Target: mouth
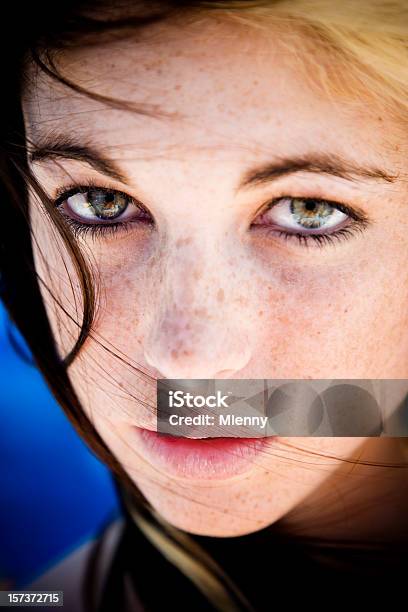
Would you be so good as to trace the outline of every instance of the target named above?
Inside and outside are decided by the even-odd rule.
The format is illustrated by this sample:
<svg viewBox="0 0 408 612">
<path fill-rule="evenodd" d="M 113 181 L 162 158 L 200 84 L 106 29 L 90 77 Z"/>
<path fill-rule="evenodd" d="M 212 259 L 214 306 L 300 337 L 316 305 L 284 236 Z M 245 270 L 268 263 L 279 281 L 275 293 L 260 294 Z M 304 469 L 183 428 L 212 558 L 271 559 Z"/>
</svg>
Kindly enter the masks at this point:
<svg viewBox="0 0 408 612">
<path fill-rule="evenodd" d="M 138 447 L 151 465 L 175 477 L 201 480 L 226 479 L 249 471 L 257 466 L 261 453 L 276 440 L 278 436 L 255 438 L 222 437 L 190 438 L 175 436 L 164 434 L 138 427 L 132 427 L 138 443 Z"/>
</svg>

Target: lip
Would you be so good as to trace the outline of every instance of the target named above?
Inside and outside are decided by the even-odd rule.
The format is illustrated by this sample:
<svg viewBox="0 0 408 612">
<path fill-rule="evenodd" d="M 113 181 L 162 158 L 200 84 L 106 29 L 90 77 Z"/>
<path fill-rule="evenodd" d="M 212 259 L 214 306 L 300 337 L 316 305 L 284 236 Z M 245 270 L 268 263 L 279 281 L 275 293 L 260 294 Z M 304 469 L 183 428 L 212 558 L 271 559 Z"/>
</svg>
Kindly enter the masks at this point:
<svg viewBox="0 0 408 612">
<path fill-rule="evenodd" d="M 144 452 L 145 458 L 154 466 L 174 476 L 188 478 L 204 480 L 229 478 L 250 471 L 256 464 L 256 459 L 260 454 L 277 436 L 258 438 L 235 438 L 229 437 L 207 438 L 190 438 L 173 436 L 133 426 L 138 441 L 138 445 Z"/>
</svg>

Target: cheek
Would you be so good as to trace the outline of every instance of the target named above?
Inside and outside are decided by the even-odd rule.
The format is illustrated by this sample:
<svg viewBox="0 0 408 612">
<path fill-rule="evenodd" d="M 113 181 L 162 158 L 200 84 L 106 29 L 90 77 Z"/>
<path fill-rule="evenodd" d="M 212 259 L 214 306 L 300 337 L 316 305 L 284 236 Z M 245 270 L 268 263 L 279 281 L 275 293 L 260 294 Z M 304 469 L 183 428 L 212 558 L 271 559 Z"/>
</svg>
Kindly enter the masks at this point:
<svg viewBox="0 0 408 612">
<path fill-rule="evenodd" d="M 56 228 L 38 206 L 31 204 L 30 217 L 33 234 L 33 239 L 32 243 L 34 260 L 41 293 L 48 317 L 60 356 L 63 357 L 67 356 L 74 346 L 79 336 L 83 315 L 83 301 L 82 290 L 77 270 Z"/>
<path fill-rule="evenodd" d="M 155 392 L 151 379 L 140 374 L 137 346 L 142 345 L 142 340 L 138 335 L 138 321 L 140 313 L 137 298 L 145 281 L 134 273 L 132 280 L 122 274 L 124 259 L 128 262 L 132 253 L 132 270 L 146 270 L 146 266 L 137 266 L 137 260 L 141 261 L 142 251 L 136 248 L 130 249 L 118 240 L 117 247 L 109 249 L 106 245 L 91 250 L 87 247 L 82 248 L 87 266 L 91 270 L 92 284 L 96 288 L 97 306 L 92 328 L 80 352 L 67 372 L 86 413 L 95 421 L 112 417 L 129 420 L 129 415 L 135 410 L 135 399 L 151 407 Z M 83 295 L 77 271 L 60 236 L 44 214 L 35 206 L 31 207 L 31 222 L 34 235 L 33 248 L 36 270 L 41 280 L 40 287 L 47 314 L 60 355 L 63 359 L 70 353 L 78 339 L 83 317 Z"/>
<path fill-rule="evenodd" d="M 260 297 L 258 315 L 262 333 L 261 347 L 257 354 L 257 362 L 254 366 L 259 377 L 268 376 L 275 378 L 392 378 L 391 372 L 387 373 L 390 352 L 401 351 L 401 365 L 408 363 L 407 275 L 403 276 L 398 262 L 390 256 L 389 261 L 366 257 L 353 264 L 301 265 L 290 264 L 272 269 L 258 285 L 257 291 Z"/>
</svg>

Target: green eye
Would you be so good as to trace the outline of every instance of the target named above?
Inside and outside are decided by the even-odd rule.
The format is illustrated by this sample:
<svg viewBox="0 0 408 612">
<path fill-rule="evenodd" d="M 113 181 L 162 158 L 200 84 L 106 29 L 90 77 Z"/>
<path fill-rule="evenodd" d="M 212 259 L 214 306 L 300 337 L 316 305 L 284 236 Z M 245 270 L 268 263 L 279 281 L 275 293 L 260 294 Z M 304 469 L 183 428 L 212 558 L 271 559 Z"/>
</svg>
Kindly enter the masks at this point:
<svg viewBox="0 0 408 612">
<path fill-rule="evenodd" d="M 131 200 L 131 199 L 120 192 L 97 189 L 89 189 L 88 191 L 82 192 L 78 192 L 66 198 L 65 202 L 69 210 L 76 216 L 85 220 L 91 220 L 96 218 L 104 220 L 110 220 L 115 219 L 125 212 Z"/>
<path fill-rule="evenodd" d="M 328 201 L 309 198 L 300 198 L 284 197 L 279 199 L 265 212 L 255 221 L 255 225 L 269 225 L 283 230 L 302 232 L 306 233 L 311 232 L 315 233 L 319 230 L 328 230 L 332 231 L 340 228 L 352 217 Z"/>
<path fill-rule="evenodd" d="M 153 220 L 147 209 L 140 203 L 129 195 L 117 190 L 89 185 L 73 187 L 62 192 L 55 202 L 55 206 L 60 209 L 61 214 L 72 223 L 81 223 L 85 226 L 108 226 L 113 227 L 114 223 L 121 224 L 134 221 L 151 224 Z"/>
<path fill-rule="evenodd" d="M 269 236 L 281 237 L 287 240 L 296 240 L 299 244 L 304 246 L 313 243 L 320 246 L 332 243 L 336 240 L 348 239 L 355 233 L 363 231 L 370 223 L 367 217 L 344 204 L 322 199 L 285 196 L 276 199 L 269 203 L 264 211 L 260 213 L 252 223 L 251 228 L 261 230 Z"/>
</svg>

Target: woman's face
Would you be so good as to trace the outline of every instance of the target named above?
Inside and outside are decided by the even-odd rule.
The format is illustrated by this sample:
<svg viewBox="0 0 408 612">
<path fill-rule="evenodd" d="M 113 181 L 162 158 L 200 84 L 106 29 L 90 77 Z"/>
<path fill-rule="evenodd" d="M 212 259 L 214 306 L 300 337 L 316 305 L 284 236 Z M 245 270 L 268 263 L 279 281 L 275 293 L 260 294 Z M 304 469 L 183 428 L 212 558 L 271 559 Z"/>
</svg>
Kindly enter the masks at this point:
<svg viewBox="0 0 408 612">
<path fill-rule="evenodd" d="M 69 371 L 84 408 L 100 434 L 151 503 L 173 524 L 196 533 L 223 535 L 245 534 L 277 521 L 309 499 L 335 474 L 338 491 L 350 481 L 353 466 L 340 459 L 379 455 L 381 440 L 371 440 L 369 448 L 363 438 L 278 438 L 240 475 L 212 478 L 204 471 L 194 477 L 175 474 L 151 460 L 135 435 L 134 426 L 155 430 L 155 387 L 151 378 L 300 378 L 408 378 L 408 268 L 405 264 L 408 242 L 406 158 L 397 121 L 362 95 L 333 96 L 318 83 L 319 63 L 304 64 L 301 52 L 307 42 L 280 29 L 247 29 L 235 23 L 208 18 L 199 24 L 154 26 L 137 38 L 70 51 L 60 59 L 61 72 L 90 91 L 144 106 L 161 117 L 128 111 L 79 94 L 42 74 L 33 74 L 32 86 L 23 99 L 27 134 L 37 150 L 31 169 L 54 200 L 61 194 L 59 211 L 84 225 L 78 239 L 97 276 L 99 308 L 91 334 Z M 44 288 L 43 295 L 61 354 L 67 354 L 78 334 L 75 322 L 81 320 L 81 295 L 73 267 L 43 209 L 32 199 L 31 210 L 37 271 L 64 307 L 65 313 Z"/>
</svg>

